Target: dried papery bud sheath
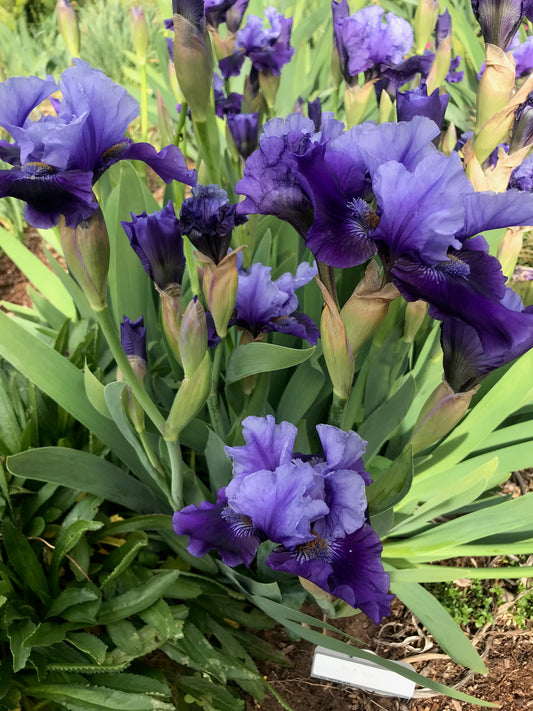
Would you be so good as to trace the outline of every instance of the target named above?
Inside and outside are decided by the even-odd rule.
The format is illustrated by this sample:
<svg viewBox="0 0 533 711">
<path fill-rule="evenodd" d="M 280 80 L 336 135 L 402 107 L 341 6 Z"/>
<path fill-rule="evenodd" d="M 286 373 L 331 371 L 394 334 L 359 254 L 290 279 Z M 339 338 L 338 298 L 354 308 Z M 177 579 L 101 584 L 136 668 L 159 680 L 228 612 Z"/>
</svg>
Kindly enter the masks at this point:
<svg viewBox="0 0 533 711">
<path fill-rule="evenodd" d="M 162 145 L 168 145 L 174 141 L 174 126 L 170 115 L 159 89 L 157 89 L 157 110 L 159 129 Z"/>
<path fill-rule="evenodd" d="M 213 73 L 213 61 L 210 41 L 205 24 L 204 5 L 203 0 L 173 0 L 173 17 L 175 33 L 174 44 L 174 63 L 179 86 L 190 109 L 194 120 L 200 122 L 205 122 L 211 93 Z"/>
<path fill-rule="evenodd" d="M 514 271 L 518 257 L 522 249 L 524 240 L 524 235 L 530 228 L 520 227 L 509 227 L 506 231 L 499 246 L 497 256 L 501 264 L 503 274 L 510 278 Z"/>
<path fill-rule="evenodd" d="M 149 34 L 145 14 L 142 6 L 140 4 L 138 8 L 133 6 L 130 9 L 130 29 L 132 41 L 139 64 L 145 64 L 147 60 L 147 56 L 149 41 Z"/>
<path fill-rule="evenodd" d="M 203 280 L 203 292 L 213 318 L 217 334 L 221 339 L 226 337 L 229 321 L 234 310 L 238 287 L 238 273 L 236 262 L 238 253 L 244 249 L 245 245 L 231 251 L 220 263 L 216 265 L 202 254 L 197 255 L 201 261 L 205 261 Z"/>
<path fill-rule="evenodd" d="M 281 77 L 280 74 L 276 75 L 269 71 L 261 71 L 259 74 L 259 84 L 268 107 L 270 111 L 274 111 L 276 98 L 278 91 Z"/>
<path fill-rule="evenodd" d="M 107 304 L 107 278 L 109 269 L 110 251 L 108 233 L 102 212 L 99 207 L 91 217 L 80 222 L 76 228 L 67 227 L 62 217 L 59 224 L 60 239 L 63 251 L 69 270 L 77 280 L 94 311 L 101 311 L 105 309 Z"/>
<path fill-rule="evenodd" d="M 340 314 L 344 324 L 347 341 L 354 356 L 360 348 L 377 330 L 385 318 L 390 304 L 399 294 L 397 288 L 390 282 L 381 289 L 381 275 L 376 262 L 370 261 L 363 278 L 341 310 Z"/>
<path fill-rule="evenodd" d="M 348 341 L 345 327 L 336 303 L 323 283 L 316 276 L 316 281 L 322 292 L 324 300 L 324 306 L 321 318 L 320 331 L 324 356 L 329 375 L 333 386 L 334 395 L 342 401 L 346 401 L 350 393 L 354 371 L 354 358 Z"/>
<path fill-rule="evenodd" d="M 439 7 L 438 3 L 434 0 L 419 0 L 415 14 L 413 26 L 414 31 L 415 49 L 416 54 L 423 54 L 430 39 L 437 19 Z"/>
<path fill-rule="evenodd" d="M 423 322 L 427 312 L 427 303 L 421 300 L 406 303 L 405 322 L 403 338 L 405 343 L 413 343 L 415 337 Z"/>
<path fill-rule="evenodd" d="M 424 405 L 416 422 L 410 442 L 413 448 L 413 454 L 419 452 L 433 444 L 449 433 L 468 411 L 473 395 L 477 392 L 478 386 L 466 392 L 455 393 L 447 382 L 443 379 L 441 383 L 432 393 Z"/>
<path fill-rule="evenodd" d="M 367 82 L 362 86 L 357 85 L 351 86 L 346 84 L 344 96 L 345 108 L 347 120 L 347 127 L 350 128 L 362 122 L 367 111 L 371 96 L 374 90 L 374 85 L 377 80 L 374 79 Z"/>
<path fill-rule="evenodd" d="M 481 79 L 477 97 L 477 111 L 473 145 L 475 153 L 479 161 L 483 162 L 497 145 L 502 141 L 510 127 L 510 121 L 507 117 L 496 125 L 492 125 L 486 131 L 482 131 L 487 122 L 508 104 L 515 82 L 515 63 L 511 54 L 506 54 L 499 47 L 489 44 L 486 48 L 485 62 L 486 68 Z"/>
<path fill-rule="evenodd" d="M 457 144 L 457 133 L 455 125 L 453 122 L 450 122 L 447 129 L 441 134 L 441 138 L 440 149 L 446 156 L 450 156 L 453 153 L 455 145 Z"/>
<path fill-rule="evenodd" d="M 66 45 L 68 50 L 72 57 L 78 57 L 80 49 L 80 39 L 78 23 L 74 9 L 68 0 L 57 0 L 57 10 L 58 22 L 60 33 Z"/>
</svg>

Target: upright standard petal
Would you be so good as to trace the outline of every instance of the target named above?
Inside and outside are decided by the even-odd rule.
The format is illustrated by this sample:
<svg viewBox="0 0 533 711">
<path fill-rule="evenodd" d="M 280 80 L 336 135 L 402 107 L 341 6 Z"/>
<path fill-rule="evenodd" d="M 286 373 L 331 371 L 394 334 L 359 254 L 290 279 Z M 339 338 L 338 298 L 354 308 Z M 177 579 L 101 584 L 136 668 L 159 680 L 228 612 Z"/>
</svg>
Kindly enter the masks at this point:
<svg viewBox="0 0 533 711">
<path fill-rule="evenodd" d="M 0 125 L 10 133 L 13 127 L 24 127 L 32 110 L 57 89 L 57 85 L 50 75 L 45 81 L 34 76 L 28 77 L 19 76 L 10 78 L 0 84 Z"/>
<path fill-rule="evenodd" d="M 245 441 L 245 445 L 234 447 L 225 446 L 225 453 L 233 460 L 233 467 L 234 477 L 244 476 L 259 470 L 266 470 L 273 471 L 279 466 L 287 464 L 291 461 L 293 448 L 297 432 L 297 428 L 289 422 L 276 423 L 272 414 L 265 417 L 248 417 L 243 420 L 243 437 Z"/>
</svg>

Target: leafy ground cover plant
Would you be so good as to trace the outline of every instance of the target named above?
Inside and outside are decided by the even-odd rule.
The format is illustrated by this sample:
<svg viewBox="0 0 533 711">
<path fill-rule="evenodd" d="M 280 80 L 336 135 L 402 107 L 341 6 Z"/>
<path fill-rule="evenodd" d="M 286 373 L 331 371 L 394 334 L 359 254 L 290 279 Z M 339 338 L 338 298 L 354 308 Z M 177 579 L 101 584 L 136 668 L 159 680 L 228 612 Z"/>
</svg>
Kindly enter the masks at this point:
<svg viewBox="0 0 533 711">
<path fill-rule="evenodd" d="M 450 100 L 446 89 L 460 83 L 460 61 L 452 52 L 452 24 L 468 47 L 467 68 L 480 70 L 483 49 L 454 6 L 437 19 L 434 10 L 421 3 L 412 28 L 407 19 L 371 6 L 351 15 L 347 4 L 296 6 L 292 18 L 269 7 L 262 17 L 245 15 L 245 4 L 174 2 L 171 44 L 176 74 L 159 80 L 161 133 L 176 140 L 158 150 L 146 141 L 149 77 L 135 19 L 137 61 L 141 70 L 141 142 L 126 133 L 139 108 L 129 93 L 79 58 L 59 79 L 11 78 L 1 85 L 0 123 L 14 139 L 0 144 L 1 157 L 13 167 L 0 172 L 0 191 L 25 202 L 25 217 L 68 262 L 69 275 L 48 251 L 52 274 L 7 233 L 2 243 L 35 284 L 34 307 L 0 315 L 2 355 L 107 447 L 106 458 L 79 448 L 43 447 L 10 456 L 6 465 L 15 482 L 28 479 L 73 490 L 165 523 L 157 535 L 184 563 L 199 568 L 224 594 L 224 606 L 235 594 L 305 639 L 368 659 L 368 653 L 312 629 L 333 627 L 297 610 L 310 592 L 330 619 L 362 610 L 379 623 L 395 594 L 416 614 L 451 658 L 476 671 L 486 671 L 482 660 L 442 604 L 421 584 L 455 580 L 455 567 L 430 563 L 462 556 L 519 554 L 531 550 L 531 495 L 506 500 L 495 489 L 508 472 L 531 464 L 531 445 L 533 313 L 507 284 L 525 229 L 533 220 L 529 175 L 531 77 L 516 69 L 525 58 L 509 44 L 525 20 L 525 7 L 515 8 L 508 25 L 491 26 L 483 6 L 474 6 L 485 38 L 485 67 L 476 96 L 458 88 Z M 133 517 L 134 526 L 99 586 L 127 559 L 99 618 L 113 646 L 132 657 L 131 640 L 148 637 L 132 591 L 141 589 L 153 604 L 189 574 L 166 570 L 159 557 L 134 569 L 144 518 Z M 241 675 L 213 663 L 209 652 L 191 666 L 206 675 L 188 689 L 200 705 L 228 679 L 260 684 L 237 639 Z M 214 635 L 220 644 L 233 644 L 232 630 L 201 623 L 190 604 L 185 625 L 202 650 Z M 456 143 L 454 123 L 444 118 L 475 102 L 477 109 L 473 134 Z M 6 554 L 15 570 L 18 550 L 27 550 L 27 528 L 6 523 Z M 85 362 L 64 358 L 71 339 L 92 332 L 93 356 Z M 76 709 L 77 700 L 48 690 L 48 665 L 40 667 L 42 696 Z M 146 187 L 144 163 L 166 183 L 161 206 Z M 319 102 L 291 113 L 300 76 L 306 76 L 305 97 L 318 93 Z M 179 642 L 159 635 L 157 644 L 172 660 L 187 663 Z M 472 698 L 407 671 L 404 675 L 463 701 Z M 51 96 L 57 112 L 34 122 L 30 112 Z M 175 121 L 166 100 L 177 80 L 181 106 Z M 334 73 L 328 86 L 330 46 L 316 41 L 330 24 Z M 493 577 L 494 571 L 480 567 L 461 570 L 474 580 Z M 49 572 L 54 599 L 66 590 Z M 499 578 L 518 576 L 516 568 L 499 568 Z M 213 80 L 213 43 L 221 77 Z M 232 91 L 244 69 L 243 95 Z M 54 576 L 63 558 L 56 554 Z"/>
</svg>

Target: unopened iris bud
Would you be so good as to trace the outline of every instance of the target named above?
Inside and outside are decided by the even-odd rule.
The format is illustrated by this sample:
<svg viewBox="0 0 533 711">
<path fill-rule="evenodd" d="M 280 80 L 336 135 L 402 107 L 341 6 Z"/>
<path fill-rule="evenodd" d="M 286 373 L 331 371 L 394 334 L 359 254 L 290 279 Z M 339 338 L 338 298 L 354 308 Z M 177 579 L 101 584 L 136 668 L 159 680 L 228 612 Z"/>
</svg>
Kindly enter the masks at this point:
<svg viewBox="0 0 533 711">
<path fill-rule="evenodd" d="M 68 50 L 72 57 L 79 57 L 79 52 L 80 38 L 77 18 L 73 8 L 68 0 L 57 0 L 57 9 L 58 21 L 60 33 L 66 45 Z"/>
<path fill-rule="evenodd" d="M 533 143 L 533 91 L 528 96 L 527 100 L 516 110 L 512 132 L 510 147 L 511 153 L 527 146 Z"/>
<path fill-rule="evenodd" d="M 396 95 L 397 103 L 397 113 L 398 121 L 409 121 L 415 116 L 424 116 L 434 121 L 438 127 L 442 129 L 445 114 L 449 100 L 449 94 L 439 94 L 439 90 L 435 89 L 428 97 L 428 91 L 426 86 L 421 86 L 411 91 L 407 91 L 403 92 L 397 91 Z M 383 92 L 382 96 L 387 93 Z"/>
<path fill-rule="evenodd" d="M 181 364 L 181 348 L 180 329 L 183 316 L 183 311 L 181 299 L 181 288 L 177 283 L 169 286 L 164 290 L 158 289 L 161 300 L 162 318 L 163 328 L 167 342 L 173 353 L 177 361 Z"/>
<path fill-rule="evenodd" d="M 276 97 L 278 92 L 281 77 L 280 74 L 275 75 L 268 71 L 261 71 L 259 74 L 259 84 L 268 107 L 271 111 L 274 110 Z"/>
<path fill-rule="evenodd" d="M 504 51 L 508 49 L 511 42 L 524 18 L 528 3 L 523 0 L 472 0 L 472 9 L 480 25 L 485 43 L 495 45 Z"/>
<path fill-rule="evenodd" d="M 506 231 L 499 246 L 497 256 L 501 264 L 503 274 L 508 277 L 512 276 L 519 255 L 523 246 L 523 238 L 525 233 L 530 228 L 520 227 L 509 227 Z"/>
<path fill-rule="evenodd" d="M 226 337 L 229 322 L 234 310 L 238 287 L 238 271 L 236 263 L 238 254 L 246 246 L 245 245 L 233 250 L 217 265 L 212 262 L 206 262 L 204 269 L 203 282 L 203 292 L 213 318 L 217 334 L 221 339 Z"/>
<path fill-rule="evenodd" d="M 405 323 L 403 339 L 405 343 L 413 343 L 415 337 L 423 322 L 427 312 L 427 303 L 421 300 L 418 300 L 413 302 L 408 302 L 406 306 L 405 319 Z"/>
<path fill-rule="evenodd" d="M 374 90 L 375 79 L 366 82 L 363 86 L 354 85 L 353 87 L 346 84 L 344 98 L 348 129 L 362 122 L 368 109 L 369 102 Z"/>
<path fill-rule="evenodd" d="M 184 428 L 196 415 L 204 405 L 210 393 L 212 384 L 211 371 L 211 362 L 209 352 L 206 352 L 200 364 L 190 378 L 184 378 L 176 395 L 164 428 L 163 436 L 166 441 L 175 441 Z"/>
<path fill-rule="evenodd" d="M 450 122 L 446 131 L 441 134 L 441 140 L 440 149 L 446 156 L 450 156 L 452 154 L 457 143 L 457 133 L 455 125 L 453 122 Z"/>
<path fill-rule="evenodd" d="M 449 433 L 462 418 L 468 409 L 472 398 L 478 388 L 473 389 L 466 392 L 455 393 L 447 382 L 443 380 L 430 396 L 423 407 L 414 428 L 410 443 L 413 448 L 413 454 L 419 452 L 433 444 Z"/>
<path fill-rule="evenodd" d="M 194 297 L 188 306 L 184 313 L 180 328 L 180 347 L 182 364 L 186 378 L 190 378 L 199 366 L 207 350 L 208 344 L 208 338 L 205 312 L 198 298 Z"/>
<path fill-rule="evenodd" d="M 352 385 L 354 370 L 354 358 L 347 337 L 345 325 L 334 300 L 324 284 L 315 276 L 324 298 L 324 307 L 322 313 L 320 328 L 322 346 L 327 368 L 333 387 L 334 395 L 342 401 L 347 400 Z"/>
<path fill-rule="evenodd" d="M 341 317 L 344 324 L 347 341 L 354 356 L 360 348 L 377 330 L 385 318 L 390 304 L 399 294 L 397 288 L 390 282 L 381 289 L 381 276 L 378 266 L 372 260 L 365 271 L 365 275 L 341 310 Z"/>
<path fill-rule="evenodd" d="M 174 61 L 178 82 L 186 102 L 189 105 L 194 121 L 205 122 L 211 92 L 213 75 L 213 64 L 210 40 L 205 25 L 204 4 L 203 0 L 173 0 L 173 16 L 175 33 L 174 44 Z"/>
<path fill-rule="evenodd" d="M 124 315 L 120 328 L 121 345 L 128 358 L 134 372 L 139 381 L 144 384 L 147 372 L 146 345 L 146 330 L 143 324 L 143 319 L 142 315 L 135 323 Z M 123 396 L 127 412 L 134 425 L 137 432 L 143 432 L 145 429 L 145 424 L 144 411 L 130 391 L 129 387 L 124 389 Z M 117 372 L 117 380 L 123 381 L 123 376 L 119 368 Z"/>
<path fill-rule="evenodd" d="M 238 153 L 245 161 L 257 147 L 259 138 L 259 132 L 258 111 L 250 114 L 244 113 L 227 115 L 227 126 L 232 139 Z"/>
<path fill-rule="evenodd" d="M 109 239 L 102 211 L 98 208 L 91 217 L 80 222 L 76 228 L 67 227 L 62 217 L 59 224 L 60 238 L 64 256 L 68 266 L 69 270 L 78 282 L 93 309 L 100 312 L 106 308 L 107 300 L 107 277 L 109 269 L 110 252 Z"/>
<path fill-rule="evenodd" d="M 145 64 L 147 59 L 147 54 L 149 42 L 149 34 L 145 15 L 142 6 L 136 8 L 132 6 L 130 9 L 130 26 L 132 42 L 136 53 L 139 64 Z"/>
<path fill-rule="evenodd" d="M 419 0 L 415 15 L 413 24 L 415 41 L 415 50 L 416 54 L 422 55 L 429 41 L 433 31 L 437 17 L 439 8 L 438 4 L 438 0 Z"/>
<path fill-rule="evenodd" d="M 174 128 L 170 114 L 165 104 L 159 89 L 157 89 L 157 109 L 158 119 L 161 141 L 162 145 L 168 145 L 174 142 Z"/>
</svg>

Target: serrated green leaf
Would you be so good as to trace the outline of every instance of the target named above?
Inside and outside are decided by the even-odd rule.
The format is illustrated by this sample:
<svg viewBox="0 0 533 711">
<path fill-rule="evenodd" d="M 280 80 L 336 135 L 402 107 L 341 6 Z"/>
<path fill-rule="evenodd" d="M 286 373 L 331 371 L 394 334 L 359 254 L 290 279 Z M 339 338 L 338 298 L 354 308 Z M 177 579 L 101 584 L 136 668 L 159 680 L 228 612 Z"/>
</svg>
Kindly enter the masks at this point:
<svg viewBox="0 0 533 711">
<path fill-rule="evenodd" d="M 25 640 L 25 644 L 31 646 L 48 646 L 62 641 L 65 637 L 65 626 L 63 625 L 49 622 L 45 622 L 38 625 L 29 637 Z"/>
<path fill-rule="evenodd" d="M 315 352 L 315 347 L 300 349 L 294 349 L 266 343 L 250 343 L 243 346 L 239 346 L 232 352 L 227 365 L 226 378 L 228 383 L 235 382 L 245 377 L 259 373 L 275 371 L 295 366 L 307 360 Z"/>
<path fill-rule="evenodd" d="M 49 571 L 49 577 L 52 586 L 56 586 L 58 582 L 59 568 L 63 559 L 73 548 L 87 531 L 94 531 L 102 528 L 103 523 L 99 521 L 85 520 L 76 520 L 66 527 L 61 529 L 56 539 Z"/>
<path fill-rule="evenodd" d="M 161 636 L 165 640 L 173 641 L 183 637 L 183 619 L 175 619 L 169 606 L 164 599 L 159 599 L 155 604 L 138 613 L 142 620 L 153 627 Z"/>
<path fill-rule="evenodd" d="M 101 686 L 74 684 L 58 684 L 25 685 L 25 691 L 28 696 L 35 696 L 40 699 L 47 699 L 62 704 L 72 711 L 175 711 L 175 707 L 161 700 L 143 694 L 131 693 L 112 689 L 108 687 Z"/>
<path fill-rule="evenodd" d="M 13 621 L 7 628 L 7 635 L 9 639 L 11 652 L 13 659 L 13 670 L 15 673 L 24 668 L 27 660 L 31 652 L 31 647 L 25 644 L 26 640 L 36 628 L 36 624 L 28 619 Z"/>
<path fill-rule="evenodd" d="M 177 579 L 180 575 L 179 571 L 170 570 L 172 571 L 162 571 L 154 575 L 145 583 L 135 588 L 102 603 L 98 617 L 99 624 L 106 624 L 124 619 L 149 607 L 157 601 Z"/>
<path fill-rule="evenodd" d="M 138 531 L 131 534 L 123 545 L 109 554 L 104 563 L 104 569 L 110 572 L 104 573 L 101 587 L 103 588 L 108 585 L 126 570 L 135 558 L 140 550 L 148 545 L 148 538 L 144 532 Z"/>
<path fill-rule="evenodd" d="M 166 682 L 161 680 L 144 675 L 127 673 L 123 673 L 111 676 L 108 674 L 97 674 L 91 675 L 91 682 L 97 684 L 118 690 L 143 694 L 147 694 L 164 698 L 170 698 L 171 694 L 171 690 Z"/>
<path fill-rule="evenodd" d="M 178 689 L 190 695 L 196 702 L 196 703 L 207 711 L 243 711 L 244 707 L 244 701 L 232 695 L 228 689 L 219 685 L 216 685 L 203 678 L 181 675 L 178 680 Z"/>
<path fill-rule="evenodd" d="M 103 664 L 105 660 L 107 651 L 107 646 L 100 638 L 93 634 L 86 632 L 70 632 L 67 636 L 67 641 L 71 643 L 77 649 L 86 654 L 98 664 Z"/>
</svg>

